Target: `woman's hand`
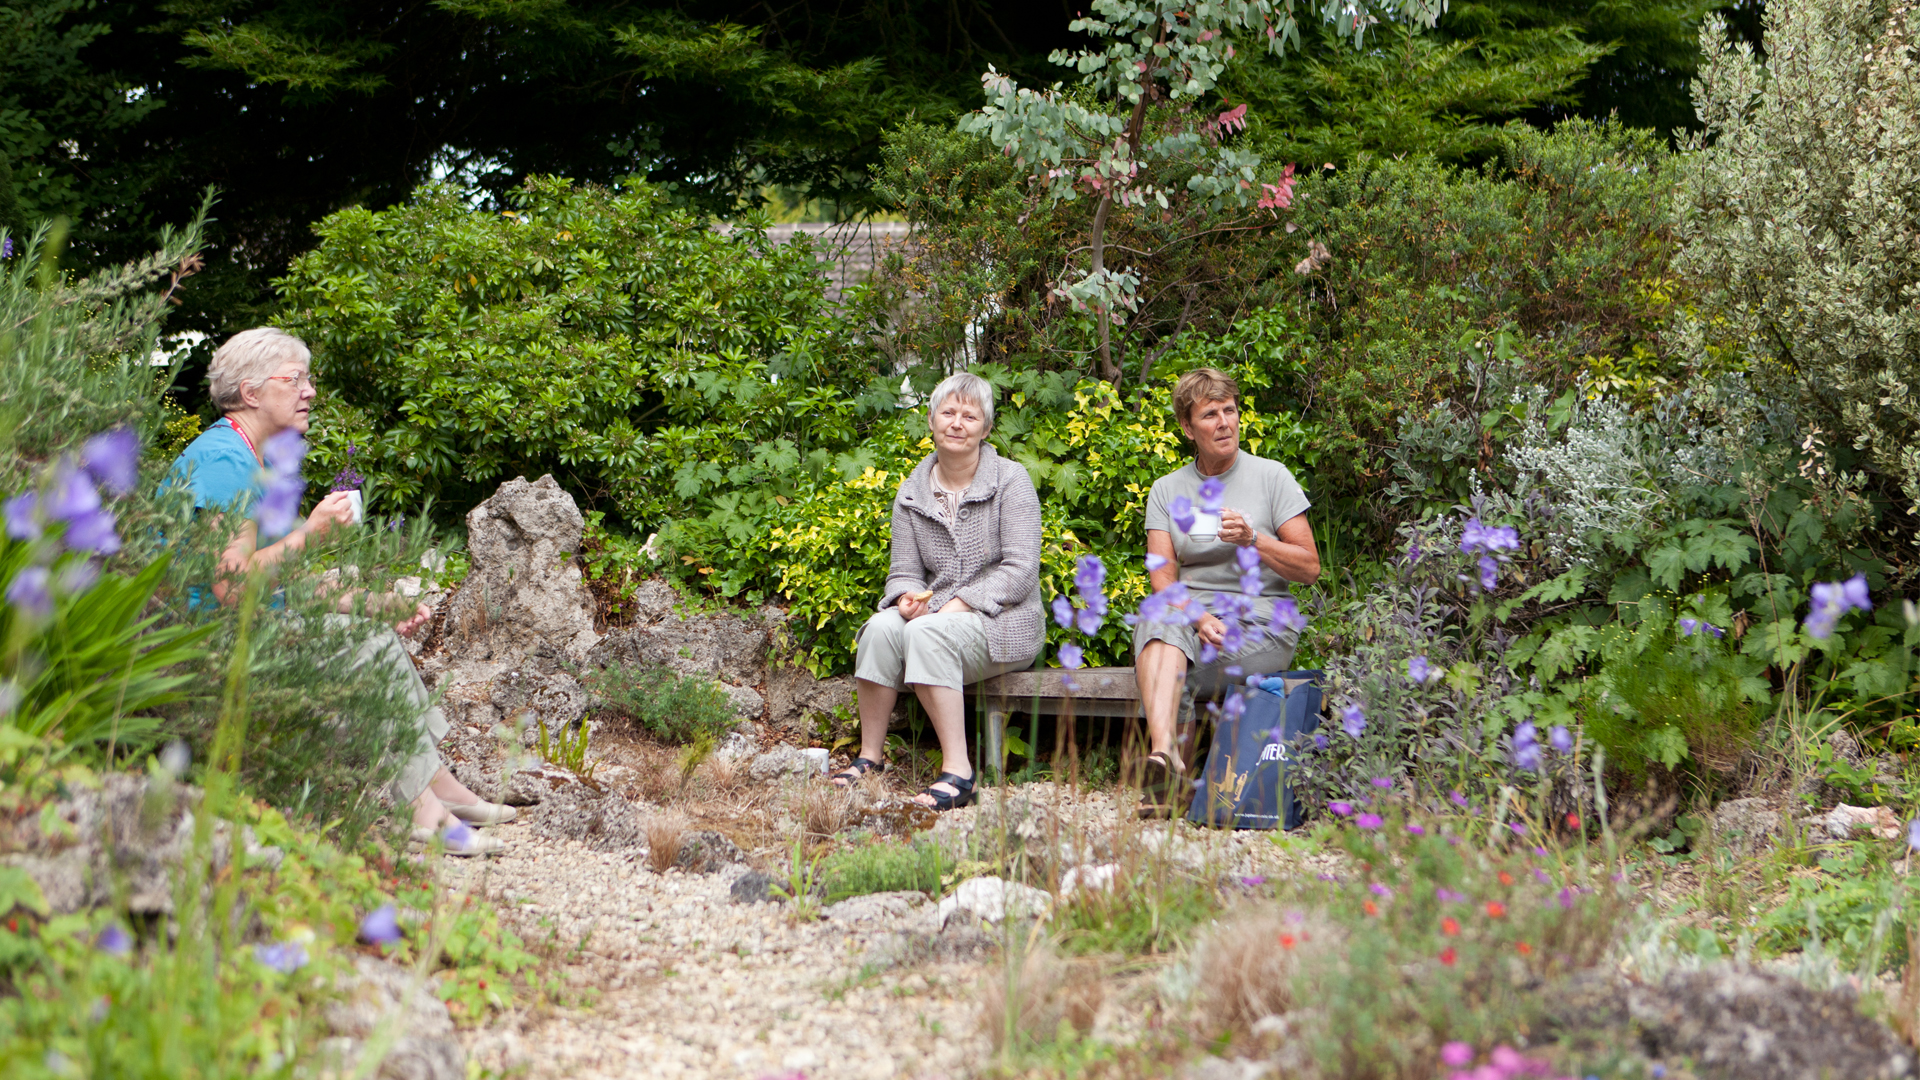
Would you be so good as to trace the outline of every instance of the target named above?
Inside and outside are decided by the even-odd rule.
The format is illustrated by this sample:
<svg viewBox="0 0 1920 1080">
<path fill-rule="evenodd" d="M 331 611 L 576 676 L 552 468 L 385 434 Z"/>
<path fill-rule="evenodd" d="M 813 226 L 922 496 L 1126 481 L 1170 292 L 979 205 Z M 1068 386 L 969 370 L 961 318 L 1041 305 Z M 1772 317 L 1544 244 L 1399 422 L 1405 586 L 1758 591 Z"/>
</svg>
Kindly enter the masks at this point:
<svg viewBox="0 0 1920 1080">
<path fill-rule="evenodd" d="M 417 603 L 413 614 L 394 625 L 395 632 L 403 638 L 411 636 L 421 628 L 429 623 L 433 616 L 433 610 L 423 603 Z"/>
<path fill-rule="evenodd" d="M 1218 540 L 1240 546 L 1254 545 L 1258 538 L 1257 533 L 1241 512 L 1233 509 L 1222 509 L 1222 521 L 1218 534 Z"/>
<path fill-rule="evenodd" d="M 940 613 L 955 613 L 970 612 L 974 610 L 963 600 L 957 596 L 952 598 L 940 609 Z"/>
<path fill-rule="evenodd" d="M 1226 625 L 1222 620 L 1211 614 L 1206 614 L 1195 627 L 1197 635 L 1202 642 L 1218 648 L 1223 645 L 1226 632 Z"/>
<path fill-rule="evenodd" d="M 319 502 L 307 519 L 304 528 L 308 535 L 316 539 L 335 526 L 351 526 L 354 522 L 349 491 L 337 491 L 329 494 Z"/>
<path fill-rule="evenodd" d="M 909 592 L 900 594 L 897 602 L 898 610 L 905 620 L 910 621 L 928 613 L 928 601 L 932 593 L 924 595 Z"/>
</svg>

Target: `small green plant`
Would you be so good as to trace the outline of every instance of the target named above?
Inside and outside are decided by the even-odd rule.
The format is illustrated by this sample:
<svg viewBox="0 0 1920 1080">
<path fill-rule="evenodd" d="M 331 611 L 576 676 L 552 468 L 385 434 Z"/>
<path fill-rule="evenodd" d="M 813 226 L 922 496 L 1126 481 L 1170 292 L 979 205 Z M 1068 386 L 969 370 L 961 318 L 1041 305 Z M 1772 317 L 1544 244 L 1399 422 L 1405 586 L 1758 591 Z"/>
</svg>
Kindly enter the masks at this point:
<svg viewBox="0 0 1920 1080">
<path fill-rule="evenodd" d="M 957 866 L 936 842 L 917 838 L 907 843 L 882 841 L 841 849 L 826 856 L 821 862 L 820 873 L 827 903 L 872 893 L 912 890 L 933 894 L 941 892 L 944 878 Z"/>
<path fill-rule="evenodd" d="M 1904 949 L 1888 947 L 1889 942 L 1904 942 L 1908 920 L 1903 911 L 1901 878 L 1890 867 L 1896 844 L 1885 841 L 1848 841 L 1822 847 L 1816 873 L 1799 872 L 1786 877 L 1786 894 L 1759 915 L 1754 923 L 1756 949 L 1764 954 L 1777 955 L 1818 947 L 1829 953 L 1845 968 L 1868 976 L 1895 970 L 1906 958 Z"/>
<path fill-rule="evenodd" d="M 790 913 L 795 921 L 804 922 L 811 921 L 819 917 L 822 878 L 821 867 L 822 857 L 808 854 L 804 836 L 796 836 L 786 871 L 786 880 L 770 885 L 770 891 L 790 903 Z"/>
<path fill-rule="evenodd" d="M 1078 893 L 1055 914 L 1055 934 L 1062 950 L 1072 955 L 1117 954 L 1126 956 L 1163 955 L 1174 952 L 1191 940 L 1197 930 L 1220 912 L 1221 902 L 1212 885 L 1170 872 L 1152 876 L 1137 884 L 1118 883 L 1112 891 L 1088 890 Z"/>
<path fill-rule="evenodd" d="M 583 780 L 590 780 L 598 762 L 587 759 L 590 730 L 588 719 L 584 717 L 574 725 L 564 725 L 550 735 L 547 723 L 536 719 L 537 747 L 542 760 L 573 772 Z"/>
<path fill-rule="evenodd" d="M 719 686 L 707 679 L 681 675 L 666 668 L 640 668 L 617 662 L 602 669 L 588 668 L 580 673 L 580 681 L 599 701 L 601 718 L 625 718 L 650 735 L 670 743 L 690 743 L 703 735 L 716 739 L 732 727 L 736 720 L 731 702 Z"/>
</svg>

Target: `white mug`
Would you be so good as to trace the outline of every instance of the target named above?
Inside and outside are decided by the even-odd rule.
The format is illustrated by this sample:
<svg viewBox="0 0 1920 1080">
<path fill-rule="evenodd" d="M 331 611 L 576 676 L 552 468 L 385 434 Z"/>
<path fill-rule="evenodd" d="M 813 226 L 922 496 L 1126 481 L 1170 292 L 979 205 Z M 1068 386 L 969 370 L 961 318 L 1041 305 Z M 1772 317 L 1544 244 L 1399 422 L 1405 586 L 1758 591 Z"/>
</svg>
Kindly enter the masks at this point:
<svg viewBox="0 0 1920 1080">
<path fill-rule="evenodd" d="M 356 525 L 361 524 L 364 520 L 364 499 L 363 492 L 358 489 L 351 489 L 346 492 L 348 496 L 352 523 Z"/>
</svg>

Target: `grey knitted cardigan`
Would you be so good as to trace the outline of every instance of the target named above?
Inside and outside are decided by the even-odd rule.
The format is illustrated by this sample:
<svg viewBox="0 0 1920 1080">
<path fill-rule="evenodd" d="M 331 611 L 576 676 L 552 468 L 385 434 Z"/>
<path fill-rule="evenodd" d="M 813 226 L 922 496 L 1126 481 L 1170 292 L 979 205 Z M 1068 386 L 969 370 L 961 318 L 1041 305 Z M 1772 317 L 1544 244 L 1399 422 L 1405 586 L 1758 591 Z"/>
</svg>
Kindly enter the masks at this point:
<svg viewBox="0 0 1920 1080">
<path fill-rule="evenodd" d="M 957 508 L 952 526 L 941 518 L 931 485 L 935 456 L 929 453 L 902 482 L 893 505 L 890 572 L 879 611 L 894 607 L 902 593 L 933 590 L 928 610 L 937 611 L 956 595 L 986 619 L 990 659 L 997 663 L 1025 662 L 1035 656 L 1042 646 L 1043 618 L 1038 579 L 1041 549 L 1041 512 L 1035 488 L 1025 469 L 983 443 L 978 467 Z"/>
</svg>

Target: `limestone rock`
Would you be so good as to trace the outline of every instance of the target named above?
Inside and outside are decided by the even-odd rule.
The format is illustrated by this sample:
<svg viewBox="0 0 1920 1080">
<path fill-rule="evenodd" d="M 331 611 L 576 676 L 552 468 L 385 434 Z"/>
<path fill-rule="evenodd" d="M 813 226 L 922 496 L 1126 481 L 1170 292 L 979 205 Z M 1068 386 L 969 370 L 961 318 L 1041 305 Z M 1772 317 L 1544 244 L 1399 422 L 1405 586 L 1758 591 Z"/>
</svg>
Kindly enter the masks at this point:
<svg viewBox="0 0 1920 1080">
<path fill-rule="evenodd" d="M 759 743 L 750 732 L 736 730 L 729 733 L 715 751 L 715 757 L 727 760 L 745 760 L 750 759 L 759 753 Z"/>
<path fill-rule="evenodd" d="M 617 662 L 632 667 L 667 667 L 683 675 L 699 676 L 735 686 L 753 687 L 765 682 L 770 630 L 765 624 L 732 614 L 683 616 L 673 611 L 654 622 L 625 627 L 609 632 L 587 656 L 588 662 L 604 667 Z"/>
<path fill-rule="evenodd" d="M 763 782 L 789 777 L 806 777 L 814 768 L 799 748 L 781 745 L 753 758 L 748 768 L 749 775 L 753 780 Z"/>
<path fill-rule="evenodd" d="M 547 474 L 531 484 L 522 477 L 509 481 L 467 515 L 472 566 L 467 578 L 447 609 L 448 648 L 468 659 L 512 663 L 543 647 L 568 658 L 583 658 L 600 639 L 594 630 L 594 604 L 575 561 L 585 522 L 573 499 Z"/>
<path fill-rule="evenodd" d="M 673 866 L 690 872 L 713 873 L 745 860 L 744 853 L 731 839 L 716 831 L 702 830 L 683 834 Z"/>
<path fill-rule="evenodd" d="M 37 883 L 53 915 L 124 903 L 126 911 L 140 916 L 173 912 L 174 874 L 193 849 L 194 816 L 201 794 L 197 789 L 138 774 L 114 773 L 103 775 L 100 788 L 76 788 L 42 813 L 0 824 L 0 864 L 21 868 Z M 285 853 L 258 843 L 250 827 L 242 830 L 242 850 L 250 865 L 277 865 Z M 229 822 L 215 821 L 207 854 L 215 871 L 225 866 L 231 849 Z"/>
<path fill-rule="evenodd" d="M 767 721 L 777 729 L 798 733 L 810 731 L 813 717 L 819 714 L 833 714 L 838 710 L 851 714 L 855 704 L 855 682 L 852 676 L 840 676 L 819 680 L 799 665 L 781 665 L 769 672 L 767 679 Z"/>
<path fill-rule="evenodd" d="M 1594 972 L 1579 976 L 1543 995 L 1553 1003 L 1556 1025 L 1573 1032 L 1615 1033 L 1631 1024 L 1639 1033 L 1641 1053 L 1654 1060 L 1690 1059 L 1702 1080 L 1818 1080 L 1841 1076 L 1863 1080 L 1888 1080 L 1915 1075 L 1915 1056 L 1889 1028 L 1860 1014 L 1851 993 L 1814 990 L 1785 975 L 1721 961 L 1696 971 L 1674 972 L 1656 984 L 1640 984 Z"/>
<path fill-rule="evenodd" d="M 773 886 L 777 883 L 774 877 L 759 871 L 748 871 L 733 882 L 729 891 L 730 898 L 737 903 L 780 902 L 783 898 L 773 892 Z"/>
<path fill-rule="evenodd" d="M 1752 797 L 1724 802 L 1712 814 L 1713 844 L 1742 858 L 1763 854 L 1772 846 L 1773 839 L 1781 833 L 1783 824 L 1782 814 L 1764 798 Z"/>
<path fill-rule="evenodd" d="M 729 699 L 736 717 L 743 720 L 758 720 L 764 715 L 766 707 L 765 700 L 759 692 L 750 687 L 720 682 L 719 686 Z"/>
<path fill-rule="evenodd" d="M 904 920 L 927 903 L 926 894 L 913 891 L 895 891 L 860 895 L 829 905 L 821 911 L 822 917 L 831 921 L 853 925 L 878 925 Z"/>
<path fill-rule="evenodd" d="M 1898 837 L 1903 831 L 1899 819 L 1890 807 L 1857 807 L 1841 803 L 1817 820 L 1831 838 L 1843 840 L 1850 838 L 1856 829 L 1867 830 L 1876 838 L 1891 839 Z"/>
<path fill-rule="evenodd" d="M 933 923 L 936 928 L 943 927 L 956 912 L 966 912 L 986 923 L 998 923 L 1008 918 L 1042 918 L 1051 911 L 1052 897 L 1043 890 L 995 877 L 977 877 L 961 882 L 952 895 L 940 901 L 934 912 Z"/>
<path fill-rule="evenodd" d="M 510 671 L 493 679 L 489 686 L 488 701 L 500 717 L 526 726 L 529 734 L 534 720 L 544 724 L 551 733 L 581 720 L 588 706 L 589 694 L 572 675 L 561 672 L 546 674 L 517 671 Z"/>
<path fill-rule="evenodd" d="M 536 805 L 544 801 L 556 791 L 571 786 L 579 786 L 582 782 L 579 776 L 563 767 L 533 758 L 516 767 L 510 766 L 494 800 L 508 805 L 522 807 Z"/>
<path fill-rule="evenodd" d="M 338 976 L 335 983 L 344 996 L 327 1004 L 325 1016 L 333 1035 L 322 1047 L 322 1060 L 341 1075 L 356 1075 L 365 1043 L 389 1019 L 394 1038 L 373 1075 L 383 1080 L 465 1080 L 467 1056 L 456 1037 L 446 1006 L 432 994 L 433 980 L 416 981 L 411 972 L 383 960 L 358 955 L 352 973 Z"/>
<path fill-rule="evenodd" d="M 1060 895 L 1063 901 L 1077 892 L 1112 892 L 1119 873 L 1119 866 L 1114 863 L 1084 864 L 1070 868 L 1061 878 Z"/>
</svg>

